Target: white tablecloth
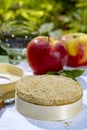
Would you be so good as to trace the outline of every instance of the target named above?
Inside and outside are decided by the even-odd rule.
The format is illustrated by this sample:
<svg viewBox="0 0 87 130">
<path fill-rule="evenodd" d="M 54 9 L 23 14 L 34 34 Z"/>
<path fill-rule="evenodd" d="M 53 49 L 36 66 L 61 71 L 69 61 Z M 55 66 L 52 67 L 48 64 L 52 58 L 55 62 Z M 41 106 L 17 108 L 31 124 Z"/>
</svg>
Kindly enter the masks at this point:
<svg viewBox="0 0 87 130">
<path fill-rule="evenodd" d="M 62 121 L 56 121 L 52 122 L 46 121 L 35 120 L 24 116 L 19 113 L 18 112 L 15 107 L 15 102 L 14 104 L 5 106 L 4 108 L 0 110 L 0 130 L 42 130 L 40 129 L 49 130 L 87 130 L 87 70 L 85 70 L 84 74 L 81 76 L 77 78 L 77 79 L 82 86 L 83 88 L 83 108 L 79 115 L 78 115 L 74 118 Z M 24 67 L 22 68 L 25 70 L 25 74 L 28 75 L 32 75 L 32 71 L 31 70 L 25 61 L 18 66 Z"/>
</svg>

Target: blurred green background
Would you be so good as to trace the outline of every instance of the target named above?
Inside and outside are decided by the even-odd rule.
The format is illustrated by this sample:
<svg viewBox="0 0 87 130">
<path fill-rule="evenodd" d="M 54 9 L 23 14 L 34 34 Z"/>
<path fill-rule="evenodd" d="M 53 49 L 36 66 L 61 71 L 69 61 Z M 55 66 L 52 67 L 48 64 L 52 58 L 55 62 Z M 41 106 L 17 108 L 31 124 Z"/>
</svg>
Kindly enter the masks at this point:
<svg viewBox="0 0 87 130">
<path fill-rule="evenodd" d="M 35 22 L 38 27 L 41 34 L 42 35 L 49 35 L 57 38 L 64 34 L 74 32 L 83 32 L 87 33 L 87 0 L 1 0 L 0 3 L 0 26 L 1 26 L 3 22 L 10 20 L 26 20 Z M 5 53 L 0 47 L 0 55 L 5 54 Z"/>
</svg>

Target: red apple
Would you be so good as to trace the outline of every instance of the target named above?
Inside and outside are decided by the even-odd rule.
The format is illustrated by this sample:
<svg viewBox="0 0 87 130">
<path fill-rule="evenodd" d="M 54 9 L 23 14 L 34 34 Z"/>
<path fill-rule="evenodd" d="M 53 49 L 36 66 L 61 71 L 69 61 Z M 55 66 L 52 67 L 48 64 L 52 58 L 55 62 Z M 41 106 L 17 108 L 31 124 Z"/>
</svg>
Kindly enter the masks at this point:
<svg viewBox="0 0 87 130">
<path fill-rule="evenodd" d="M 68 55 L 68 60 L 67 65 L 70 66 L 75 67 L 87 65 L 87 34 L 83 33 L 70 33 L 72 34 L 67 34 L 61 37 L 61 39 L 66 45 L 68 53 L 69 57 Z"/>
<path fill-rule="evenodd" d="M 27 56 L 28 62 L 30 66 L 36 75 L 37 74 L 44 74 L 48 72 L 49 71 L 58 71 L 63 68 L 64 65 L 66 65 L 68 56 L 67 53 L 66 48 L 63 42 L 59 40 L 56 40 L 50 37 L 46 36 L 40 36 L 38 37 L 37 37 L 33 39 L 28 43 L 27 50 Z"/>
</svg>

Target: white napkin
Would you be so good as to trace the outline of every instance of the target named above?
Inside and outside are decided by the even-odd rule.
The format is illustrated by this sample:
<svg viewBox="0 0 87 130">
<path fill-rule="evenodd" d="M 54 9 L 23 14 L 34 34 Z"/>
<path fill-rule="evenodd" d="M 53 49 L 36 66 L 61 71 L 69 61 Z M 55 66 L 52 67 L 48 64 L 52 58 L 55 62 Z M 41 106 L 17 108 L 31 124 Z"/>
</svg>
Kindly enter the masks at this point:
<svg viewBox="0 0 87 130">
<path fill-rule="evenodd" d="M 8 108 L 3 112 L 1 117 L 0 120 L 0 130 L 42 130 L 42 129 L 28 122 L 26 118 L 20 114 L 15 110 L 15 106 L 14 108 Z"/>
<path fill-rule="evenodd" d="M 23 61 L 18 65 L 17 66 L 23 69 L 25 73 L 25 75 L 33 75 L 33 71 L 30 67 L 27 61 L 28 60 L 25 60 Z"/>
</svg>

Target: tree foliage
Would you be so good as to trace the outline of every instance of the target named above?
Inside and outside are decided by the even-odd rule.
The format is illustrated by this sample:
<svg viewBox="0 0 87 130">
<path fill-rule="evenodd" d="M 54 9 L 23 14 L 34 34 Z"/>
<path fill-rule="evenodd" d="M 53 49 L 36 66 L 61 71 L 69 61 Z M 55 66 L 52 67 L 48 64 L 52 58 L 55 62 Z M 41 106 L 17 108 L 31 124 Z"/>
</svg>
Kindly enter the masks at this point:
<svg viewBox="0 0 87 130">
<path fill-rule="evenodd" d="M 59 37 L 64 34 L 66 33 L 77 32 L 87 32 L 87 0 L 50 0 L 29 0 L 14 0 L 16 1 L 11 0 L 7 1 L 8 0 L 1 0 L 0 3 L 0 25 L 4 22 L 8 20 L 26 20 L 35 22 L 38 27 L 41 34 L 42 35 L 50 35 L 54 37 Z"/>
</svg>

